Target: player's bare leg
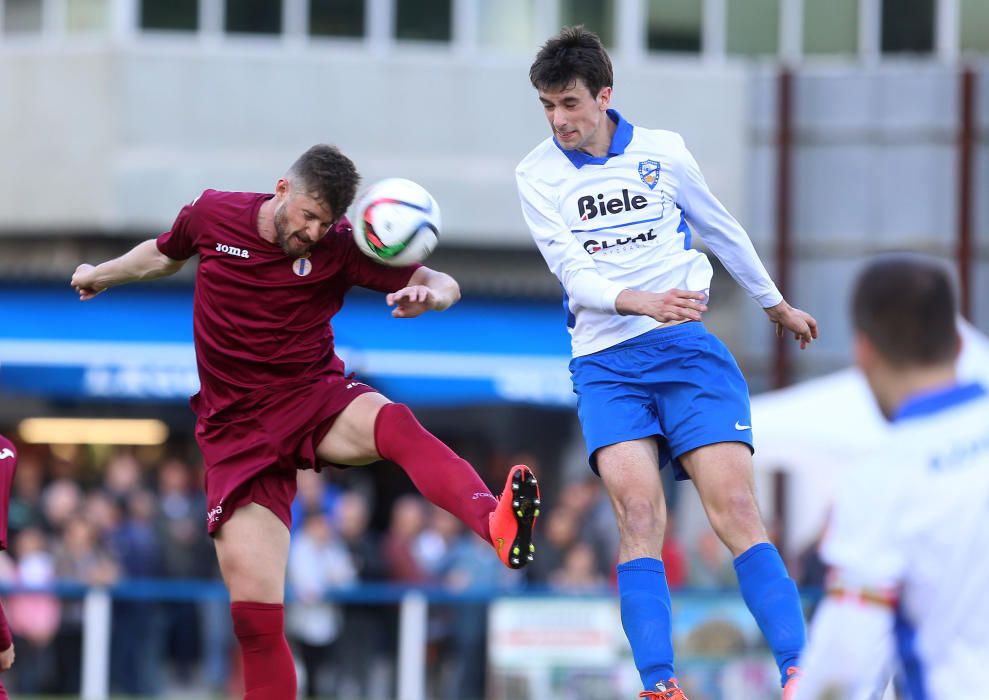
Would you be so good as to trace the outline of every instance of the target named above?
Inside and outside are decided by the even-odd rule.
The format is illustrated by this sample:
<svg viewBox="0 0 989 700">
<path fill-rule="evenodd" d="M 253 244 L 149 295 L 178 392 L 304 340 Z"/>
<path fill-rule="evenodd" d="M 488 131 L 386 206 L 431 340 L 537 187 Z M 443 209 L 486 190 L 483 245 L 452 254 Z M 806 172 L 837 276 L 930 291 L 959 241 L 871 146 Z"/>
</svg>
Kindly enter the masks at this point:
<svg viewBox="0 0 989 700">
<path fill-rule="evenodd" d="M 595 453 L 598 470 L 612 503 L 620 535 L 619 563 L 617 569 L 622 624 L 633 652 L 633 657 L 645 690 L 642 697 L 685 700 L 674 679 L 674 656 L 672 642 L 672 620 L 670 596 L 661 554 L 667 512 L 664 493 L 660 477 L 658 447 L 654 437 L 617 443 L 601 448 Z"/>
<path fill-rule="evenodd" d="M 215 537 L 216 550 L 223 578 L 230 594 L 234 631 L 241 648 L 245 682 L 245 700 L 293 700 L 297 690 L 294 662 L 284 634 L 284 583 L 289 547 L 289 531 L 281 520 L 267 508 L 251 502 L 235 510 L 219 529 Z"/>
<path fill-rule="evenodd" d="M 715 532 L 736 557 L 758 543 L 768 542 L 768 536 L 759 511 L 755 495 L 751 454 L 748 446 L 734 441 L 704 446 L 680 456 L 680 461 L 690 476 L 699 494 L 709 520 Z"/>
<path fill-rule="evenodd" d="M 282 603 L 284 599 L 284 575 L 287 565 L 290 538 L 288 530 L 282 521 L 268 509 L 253 502 L 237 509 L 222 525 L 214 539 L 220 568 L 232 602 L 248 601 L 268 603 Z"/>
<path fill-rule="evenodd" d="M 655 439 L 649 438 L 610 445 L 598 450 L 596 456 L 598 470 L 615 512 L 620 536 L 619 561 L 623 562 L 642 557 L 651 557 L 659 559 L 664 537 L 667 512 L 665 497 L 658 466 L 658 449 Z"/>
<path fill-rule="evenodd" d="M 751 453 L 748 446 L 738 442 L 725 442 L 705 446 L 680 456 L 680 461 L 694 482 L 713 528 L 732 553 L 742 595 L 775 656 L 781 675 L 781 686 L 795 682 L 794 668 L 806 638 L 804 618 L 796 585 L 787 573 L 779 553 L 769 541 L 758 508 L 754 491 Z"/>
<path fill-rule="evenodd" d="M 493 546 L 504 563 L 511 568 L 520 568 L 532 559 L 532 530 L 539 506 L 538 486 L 530 470 L 519 464 L 510 471 L 500 504 L 471 466 L 426 430 L 405 405 L 393 403 L 381 394 L 371 392 L 356 397 L 339 415 L 317 449 L 317 455 L 327 462 L 350 465 L 362 465 L 384 458 L 396 463 L 405 471 L 423 496 L 433 503 L 453 514 Z"/>
</svg>

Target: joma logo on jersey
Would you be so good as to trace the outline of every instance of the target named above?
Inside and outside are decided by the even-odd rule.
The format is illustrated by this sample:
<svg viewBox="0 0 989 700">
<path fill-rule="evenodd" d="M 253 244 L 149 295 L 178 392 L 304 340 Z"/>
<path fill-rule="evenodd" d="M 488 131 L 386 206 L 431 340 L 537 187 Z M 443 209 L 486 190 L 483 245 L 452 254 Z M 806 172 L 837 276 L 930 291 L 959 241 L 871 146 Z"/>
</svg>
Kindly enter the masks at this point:
<svg viewBox="0 0 989 700">
<path fill-rule="evenodd" d="M 221 243 L 217 243 L 215 250 L 219 252 L 247 259 L 249 257 L 249 251 L 247 250 Z"/>
<path fill-rule="evenodd" d="M 583 196 L 578 199 L 578 214 L 582 222 L 600 216 L 642 209 L 646 207 L 648 202 L 647 197 L 640 195 L 630 196 L 628 189 L 622 189 L 621 196 L 606 200 L 604 194 L 590 195 Z"/>
<path fill-rule="evenodd" d="M 649 231 L 638 235 L 618 238 L 613 241 L 606 241 L 600 242 L 596 240 L 590 239 L 584 242 L 583 247 L 588 253 L 592 255 L 596 253 L 624 246 L 633 243 L 644 243 L 650 241 L 656 240 L 657 236 L 653 232 L 651 228 Z"/>
</svg>

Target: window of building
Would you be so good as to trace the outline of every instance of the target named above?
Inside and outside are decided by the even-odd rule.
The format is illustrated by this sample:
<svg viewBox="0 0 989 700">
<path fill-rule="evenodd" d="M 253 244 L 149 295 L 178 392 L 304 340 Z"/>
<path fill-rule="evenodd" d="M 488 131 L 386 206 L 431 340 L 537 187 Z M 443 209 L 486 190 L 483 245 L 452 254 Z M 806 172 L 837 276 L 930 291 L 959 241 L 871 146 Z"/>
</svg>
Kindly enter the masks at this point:
<svg viewBox="0 0 989 700">
<path fill-rule="evenodd" d="M 109 31 L 110 23 L 110 0 L 74 0 L 66 4 L 66 28 L 69 32 L 90 33 L 100 33 Z"/>
<path fill-rule="evenodd" d="M 536 3 L 540 0 L 491 0 L 479 3 L 479 42 L 482 46 L 506 49 L 514 49 L 534 53 L 536 49 L 547 37 L 536 37 Z"/>
<path fill-rule="evenodd" d="M 315 36 L 350 37 L 363 37 L 364 31 L 366 5 L 365 0 L 310 0 L 309 13 L 309 23 L 310 33 Z"/>
<path fill-rule="evenodd" d="M 647 11 L 646 42 L 648 50 L 658 51 L 700 52 L 701 48 L 702 18 L 702 0 L 649 0 Z"/>
<path fill-rule="evenodd" d="M 858 47 L 858 0 L 833 0 L 823 3 L 818 0 L 804 0 L 803 11 L 803 49 L 805 54 L 856 54 Z"/>
<path fill-rule="evenodd" d="M 598 34 L 604 45 L 609 47 L 614 46 L 615 0 L 560 0 L 560 17 L 562 25 L 567 26 L 582 24 L 588 29 Z"/>
<path fill-rule="evenodd" d="M 3 28 L 5 34 L 29 34 L 40 33 L 42 25 L 42 5 L 41 0 L 7 0 L 3 5 Z"/>
<path fill-rule="evenodd" d="M 960 47 L 962 51 L 989 52 L 989 4 L 984 0 L 962 0 L 960 10 L 961 29 L 960 38 Z"/>
<path fill-rule="evenodd" d="M 452 35 L 452 0 L 396 0 L 396 38 L 400 40 L 412 40 L 450 42 Z"/>
<path fill-rule="evenodd" d="M 278 34 L 282 31 L 282 0 L 227 0 L 226 7 L 225 28 L 227 32 L 234 33 L 263 34 L 267 35 Z"/>
<path fill-rule="evenodd" d="M 142 0 L 140 4 L 140 28 L 148 30 L 181 31 L 195 31 L 198 27 L 198 18 L 199 4 L 198 0 Z"/>
<path fill-rule="evenodd" d="M 934 39 L 934 0 L 882 0 L 882 17 L 881 48 L 884 53 L 929 53 L 933 51 Z"/>
<path fill-rule="evenodd" d="M 780 11 L 779 0 L 745 0 L 741 2 L 735 1 L 726 2 L 726 49 L 729 54 L 752 55 L 774 55 L 778 52 Z"/>
</svg>

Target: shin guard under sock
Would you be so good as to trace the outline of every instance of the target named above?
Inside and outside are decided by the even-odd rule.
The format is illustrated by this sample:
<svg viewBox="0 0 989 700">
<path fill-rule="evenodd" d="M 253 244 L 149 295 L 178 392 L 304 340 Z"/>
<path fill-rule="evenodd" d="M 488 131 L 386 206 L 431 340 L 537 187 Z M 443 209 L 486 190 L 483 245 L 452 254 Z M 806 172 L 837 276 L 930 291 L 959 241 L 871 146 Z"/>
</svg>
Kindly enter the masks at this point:
<svg viewBox="0 0 989 700">
<path fill-rule="evenodd" d="M 234 632 L 240 645 L 243 663 L 245 686 L 245 700 L 294 700 L 297 692 L 297 684 L 294 661 L 285 636 L 284 627 L 284 605 L 250 602 L 234 602 L 230 605 Z"/>
<path fill-rule="evenodd" d="M 617 565 L 621 620 L 633 653 L 633 658 L 645 689 L 654 690 L 657 682 L 670 680 L 674 675 L 674 657 L 672 641 L 672 619 L 670 594 L 662 561 L 652 558 L 639 558 Z"/>
<path fill-rule="evenodd" d="M 498 504 L 496 499 L 470 464 L 461 458 L 422 426 L 408 407 L 402 404 L 390 403 L 381 407 L 375 423 L 374 438 L 378 454 L 400 466 L 427 500 L 453 514 L 485 540 L 490 543 L 488 517 Z"/>
<path fill-rule="evenodd" d="M 775 658 L 781 674 L 781 685 L 787 681 L 787 668 L 795 665 L 805 642 L 805 623 L 797 587 L 790 577 L 776 548 L 771 543 L 759 543 L 748 549 L 735 559 L 734 564 L 744 601 L 758 624 Z"/>
</svg>

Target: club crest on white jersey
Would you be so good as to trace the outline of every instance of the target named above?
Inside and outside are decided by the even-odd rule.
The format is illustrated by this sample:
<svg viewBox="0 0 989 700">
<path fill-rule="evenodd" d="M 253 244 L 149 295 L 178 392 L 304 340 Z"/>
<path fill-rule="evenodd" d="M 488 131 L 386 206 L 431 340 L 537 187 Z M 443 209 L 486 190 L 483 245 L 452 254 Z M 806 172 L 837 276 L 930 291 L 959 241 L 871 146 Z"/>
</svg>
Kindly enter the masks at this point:
<svg viewBox="0 0 989 700">
<path fill-rule="evenodd" d="M 659 177 L 661 166 L 657 160 L 644 160 L 639 162 L 638 167 L 639 176 L 643 183 L 647 185 L 652 191 L 659 181 Z"/>
</svg>

